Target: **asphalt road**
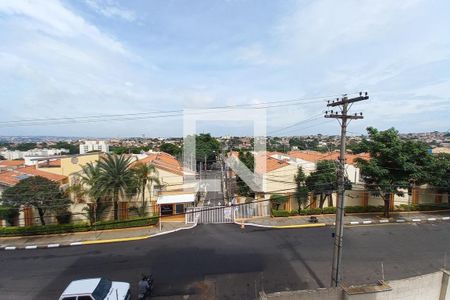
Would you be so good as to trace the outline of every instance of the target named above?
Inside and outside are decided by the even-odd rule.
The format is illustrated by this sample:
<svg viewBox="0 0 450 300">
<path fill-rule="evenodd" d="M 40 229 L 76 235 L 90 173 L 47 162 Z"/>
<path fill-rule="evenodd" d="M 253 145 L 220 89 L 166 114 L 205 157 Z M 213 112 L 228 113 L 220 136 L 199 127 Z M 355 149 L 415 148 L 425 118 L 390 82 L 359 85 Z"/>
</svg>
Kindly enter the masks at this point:
<svg viewBox="0 0 450 300">
<path fill-rule="evenodd" d="M 211 180 L 216 180 L 216 182 L 215 183 L 211 182 L 207 182 L 206 186 L 208 191 L 205 198 L 204 205 L 207 206 L 211 206 L 224 205 L 224 196 L 221 190 L 221 186 L 222 178 L 221 171 L 213 170 L 207 170 L 205 176 L 206 174 L 206 179 Z"/>
<path fill-rule="evenodd" d="M 105 276 L 113 280 L 128 281 L 135 287 L 140 274 L 151 270 L 155 278 L 155 299 L 183 299 L 181 295 L 193 295 L 188 299 L 254 299 L 256 292 L 262 289 L 268 292 L 283 290 L 306 289 L 329 286 L 332 241 L 330 228 L 286 229 L 259 229 L 247 227 L 243 230 L 233 224 L 217 225 L 199 225 L 194 229 L 141 241 L 54 249 L 7 251 L 0 252 L 0 299 L 56 299 L 71 280 L 82 278 Z M 380 262 L 384 261 L 385 279 L 396 279 L 435 271 L 443 266 L 445 251 L 450 255 L 450 222 L 432 225 L 389 225 L 346 228 L 344 242 L 344 281 L 348 284 L 374 282 L 380 278 Z"/>
</svg>

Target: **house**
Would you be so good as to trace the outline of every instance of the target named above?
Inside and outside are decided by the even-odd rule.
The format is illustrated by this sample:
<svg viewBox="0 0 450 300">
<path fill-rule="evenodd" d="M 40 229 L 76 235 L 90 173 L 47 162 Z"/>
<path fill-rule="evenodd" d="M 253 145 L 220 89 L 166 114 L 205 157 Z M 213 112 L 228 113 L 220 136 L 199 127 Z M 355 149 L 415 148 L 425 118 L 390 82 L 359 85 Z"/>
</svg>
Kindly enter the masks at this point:
<svg viewBox="0 0 450 300">
<path fill-rule="evenodd" d="M 160 184 L 153 183 L 152 189 L 152 193 L 147 197 L 150 201 L 150 213 L 156 214 L 160 214 L 164 216 L 174 216 L 170 219 L 184 220 L 184 213 L 186 208 L 193 205 L 196 199 L 198 187 L 195 181 L 195 173 L 183 169 L 179 161 L 173 156 L 164 152 L 149 152 L 146 157 L 136 160 L 136 163 L 152 164 L 157 171 Z"/>
<path fill-rule="evenodd" d="M 353 154 L 346 154 L 345 172 L 347 177 L 352 184 L 352 190 L 346 191 L 345 206 L 377 206 L 384 205 L 383 198 L 375 196 L 366 189 L 361 177 L 360 171 L 356 164 L 356 159 L 361 158 L 366 160 L 370 159 L 369 153 Z M 407 189 L 403 190 L 406 196 L 391 195 L 390 205 L 392 210 L 396 205 L 407 204 L 432 203 L 440 203 L 445 202 L 446 195 L 440 195 L 434 190 L 425 185 L 414 187 L 411 195 L 408 196 Z M 324 160 L 339 160 L 339 152 L 334 152 L 322 153 L 314 151 L 290 151 L 287 155 L 290 159 L 289 161 L 305 166 L 305 162 L 315 164 L 319 161 Z M 336 206 L 337 195 L 333 192 L 332 196 L 333 200 L 333 206 Z M 312 208 L 317 207 L 317 201 L 310 202 Z M 316 168 L 312 169 L 307 169 L 306 174 Z M 328 206 L 326 201 L 324 207 Z M 291 207 L 296 206 L 291 204 Z"/>
<path fill-rule="evenodd" d="M 63 186 L 68 184 L 68 177 L 63 175 L 54 174 L 37 169 L 36 166 L 25 166 L 23 167 L 19 167 L 9 171 L 0 172 L 0 196 L 6 188 L 11 187 L 17 184 L 21 180 L 34 176 L 40 176 L 58 183 Z M 37 214 L 32 207 L 23 207 L 20 211 L 19 217 L 16 225 L 23 226 L 30 226 L 38 223 L 36 218 Z"/>
<path fill-rule="evenodd" d="M 8 171 L 16 169 L 16 168 L 25 166 L 25 161 L 22 159 L 19 159 L 15 160 L 0 160 L 0 172 L 3 171 Z"/>
<path fill-rule="evenodd" d="M 293 165 L 282 159 L 275 158 L 272 152 L 254 153 L 255 161 L 255 175 L 260 177 L 262 184 L 262 191 L 255 193 L 255 199 L 259 200 L 264 209 L 270 209 L 270 202 L 265 200 L 269 200 L 272 194 L 280 194 L 291 195 L 295 190 L 295 184 L 294 177 L 297 172 L 297 166 Z M 240 197 L 237 202 L 243 203 L 245 199 Z"/>
</svg>

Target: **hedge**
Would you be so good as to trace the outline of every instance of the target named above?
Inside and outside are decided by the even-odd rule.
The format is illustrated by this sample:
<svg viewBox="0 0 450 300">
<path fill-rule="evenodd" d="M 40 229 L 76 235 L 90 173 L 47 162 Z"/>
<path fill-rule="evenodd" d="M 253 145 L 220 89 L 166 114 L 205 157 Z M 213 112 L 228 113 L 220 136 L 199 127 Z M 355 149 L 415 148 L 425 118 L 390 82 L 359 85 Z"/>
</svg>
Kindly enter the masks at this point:
<svg viewBox="0 0 450 300">
<path fill-rule="evenodd" d="M 0 236 L 11 236 L 22 235 L 26 236 L 31 235 L 52 234 L 56 234 L 78 232 L 113 229 L 137 227 L 154 225 L 158 223 L 159 216 L 155 216 L 150 218 L 139 218 L 121 221 L 104 221 L 98 222 L 94 225 L 90 226 L 88 223 L 48 225 L 41 225 L 26 227 L 11 226 L 5 227 L 0 227 Z"/>
<path fill-rule="evenodd" d="M 282 210 L 272 210 L 272 216 L 277 217 L 284 217 L 302 215 L 330 214 L 336 214 L 336 207 L 325 207 L 321 210 L 320 208 L 313 208 L 303 209 L 299 211 L 297 210 L 288 211 Z M 396 206 L 395 211 L 430 211 L 435 210 L 450 209 L 450 204 L 446 203 L 442 204 L 425 204 L 403 205 Z M 345 213 L 356 213 L 379 212 L 384 212 L 384 206 L 345 206 Z"/>
<path fill-rule="evenodd" d="M 272 209 L 272 215 L 275 217 L 288 217 L 290 216 L 290 212 L 285 210 L 278 210 Z"/>
</svg>

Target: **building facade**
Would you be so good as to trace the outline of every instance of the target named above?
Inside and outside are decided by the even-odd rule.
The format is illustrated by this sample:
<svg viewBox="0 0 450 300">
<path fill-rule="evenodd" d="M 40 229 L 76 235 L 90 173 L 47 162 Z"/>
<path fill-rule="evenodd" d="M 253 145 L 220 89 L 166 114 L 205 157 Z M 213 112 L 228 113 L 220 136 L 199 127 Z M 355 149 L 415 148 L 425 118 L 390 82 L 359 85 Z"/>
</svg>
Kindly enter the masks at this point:
<svg viewBox="0 0 450 300">
<path fill-rule="evenodd" d="M 79 149 L 80 154 L 85 154 L 89 152 L 97 151 L 99 152 L 108 153 L 109 151 L 109 144 L 105 141 L 83 141 L 85 142 L 81 143 L 80 142 Z"/>
</svg>

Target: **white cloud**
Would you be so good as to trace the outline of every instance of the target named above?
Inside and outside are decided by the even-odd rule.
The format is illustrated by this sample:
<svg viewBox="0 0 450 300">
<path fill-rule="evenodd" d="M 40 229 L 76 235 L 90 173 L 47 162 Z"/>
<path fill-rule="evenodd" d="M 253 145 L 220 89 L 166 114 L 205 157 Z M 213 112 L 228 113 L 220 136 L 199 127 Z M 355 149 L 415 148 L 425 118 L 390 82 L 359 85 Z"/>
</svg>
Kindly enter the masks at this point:
<svg viewBox="0 0 450 300">
<path fill-rule="evenodd" d="M 88 22 L 65 7 L 59 1 L 36 1 L 18 0 L 16 1 L 4 1 L 0 2 L 0 13 L 12 16 L 22 16 L 26 18 L 26 21 L 17 21 L 18 25 L 34 32 L 43 32 L 52 36 L 62 38 L 86 38 L 97 45 L 115 52 L 122 54 L 128 54 L 123 45 L 115 39 L 102 32 L 96 27 Z"/>
<path fill-rule="evenodd" d="M 85 0 L 85 3 L 98 14 L 102 15 L 109 18 L 119 18 L 129 22 L 136 21 L 136 15 L 134 11 L 121 7 L 116 1 L 108 0 Z"/>
</svg>

